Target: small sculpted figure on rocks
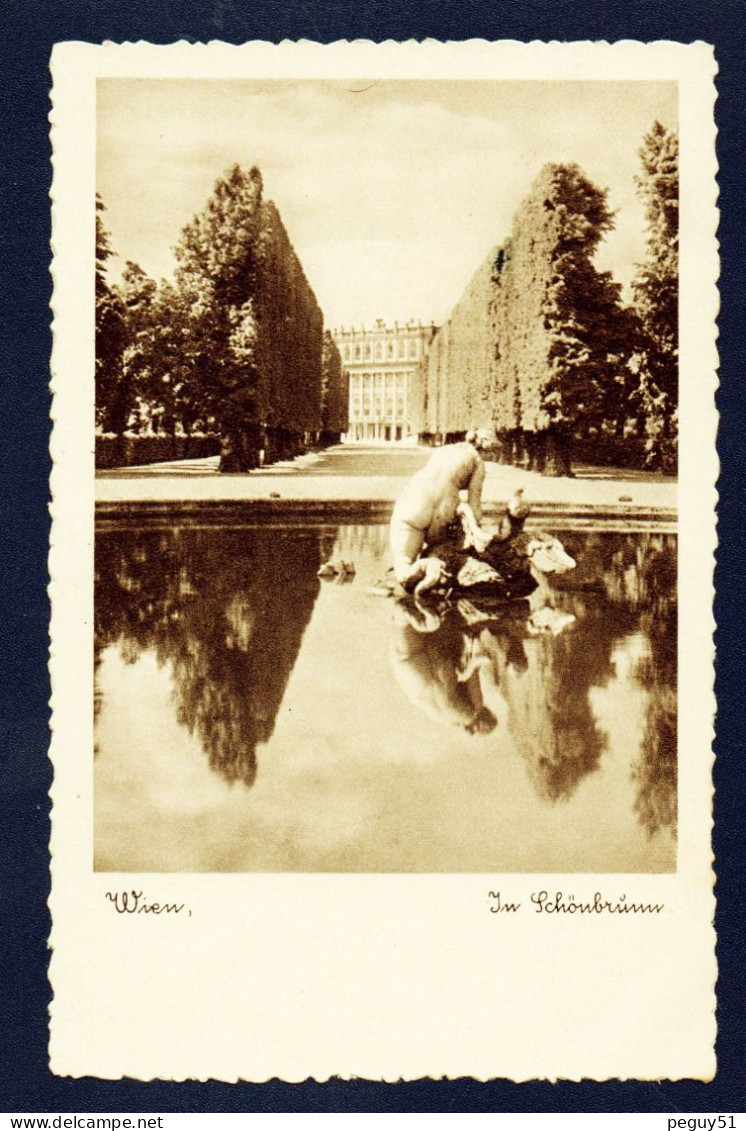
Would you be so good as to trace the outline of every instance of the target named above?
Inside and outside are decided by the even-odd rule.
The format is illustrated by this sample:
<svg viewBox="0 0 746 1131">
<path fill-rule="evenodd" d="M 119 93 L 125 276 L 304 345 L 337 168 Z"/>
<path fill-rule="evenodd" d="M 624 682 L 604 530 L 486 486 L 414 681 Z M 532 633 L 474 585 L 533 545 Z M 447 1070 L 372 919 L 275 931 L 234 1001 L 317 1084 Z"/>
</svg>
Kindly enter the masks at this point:
<svg viewBox="0 0 746 1131">
<path fill-rule="evenodd" d="M 523 534 L 523 524 L 531 511 L 523 499 L 523 489 L 517 489 L 508 501 L 506 511 L 495 528 L 487 530 L 482 524 L 482 492 L 486 470 L 480 452 L 491 443 L 488 432 L 471 433 L 465 442 L 449 445 L 435 451 L 426 464 L 408 483 L 395 504 L 390 526 L 390 545 L 395 579 L 402 588 L 417 595 L 450 588 L 507 599 L 525 598 L 538 586 L 537 575 L 573 569 L 575 563 L 555 537 L 541 533 Z"/>
</svg>

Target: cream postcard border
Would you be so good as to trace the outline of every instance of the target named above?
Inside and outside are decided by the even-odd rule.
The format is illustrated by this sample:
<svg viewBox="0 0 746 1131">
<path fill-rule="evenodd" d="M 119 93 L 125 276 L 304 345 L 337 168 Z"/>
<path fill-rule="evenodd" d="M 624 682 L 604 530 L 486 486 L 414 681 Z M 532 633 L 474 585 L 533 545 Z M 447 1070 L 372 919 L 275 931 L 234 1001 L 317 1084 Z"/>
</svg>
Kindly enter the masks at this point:
<svg viewBox="0 0 746 1131">
<path fill-rule="evenodd" d="M 714 1073 L 715 993 L 713 864 L 711 848 L 713 701 L 712 578 L 715 545 L 717 241 L 714 52 L 706 43 L 374 43 L 358 41 L 324 46 L 312 43 L 57 45 L 52 57 L 53 231 L 53 523 L 50 555 L 53 802 L 50 1060 L 53 1073 L 77 1077 L 248 1080 L 356 1077 L 384 1080 L 469 1076 L 481 1079 L 711 1079 Z M 94 496 L 93 312 L 96 79 L 105 76 L 334 78 L 671 79 L 679 83 L 681 160 L 681 377 L 679 511 L 679 841 L 677 873 L 663 876 L 319 875 L 161 875 L 121 877 L 120 886 L 140 885 L 152 899 L 186 902 L 192 917 L 115 916 L 103 895 L 119 878 L 92 872 L 92 567 Z M 497 886 L 519 900 L 540 888 L 666 904 L 659 916 L 494 916 L 487 893 Z"/>
</svg>

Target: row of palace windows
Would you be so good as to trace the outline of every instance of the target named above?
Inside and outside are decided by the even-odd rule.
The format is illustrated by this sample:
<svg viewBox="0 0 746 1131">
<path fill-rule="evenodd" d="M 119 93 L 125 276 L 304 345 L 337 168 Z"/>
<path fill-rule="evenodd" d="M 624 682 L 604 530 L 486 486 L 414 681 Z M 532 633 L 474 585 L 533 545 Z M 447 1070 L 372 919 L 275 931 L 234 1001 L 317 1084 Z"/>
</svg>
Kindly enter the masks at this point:
<svg viewBox="0 0 746 1131">
<path fill-rule="evenodd" d="M 355 397 L 350 403 L 350 419 L 354 421 L 366 417 L 371 417 L 375 419 L 387 419 L 391 420 L 395 417 L 401 419 L 405 412 L 405 400 L 403 396 L 397 397 L 395 402 L 393 397 L 388 397 L 384 400 L 379 397 L 364 396 L 363 398 Z"/>
<path fill-rule="evenodd" d="M 352 421 L 368 418 L 376 420 L 386 420 L 403 419 L 406 409 L 407 373 L 399 371 L 391 373 L 383 372 L 369 372 L 350 374 L 350 417 Z"/>
<path fill-rule="evenodd" d="M 375 360 L 418 360 L 420 356 L 420 341 L 416 339 L 392 341 L 379 340 L 374 342 L 352 343 L 345 343 L 341 348 L 343 360 L 347 362 L 355 362 Z"/>
<path fill-rule="evenodd" d="M 381 391 L 384 387 L 388 390 L 396 389 L 401 392 L 406 389 L 407 377 L 406 372 L 364 372 L 350 374 L 350 390 L 353 394 L 362 390 L 374 388 Z"/>
</svg>

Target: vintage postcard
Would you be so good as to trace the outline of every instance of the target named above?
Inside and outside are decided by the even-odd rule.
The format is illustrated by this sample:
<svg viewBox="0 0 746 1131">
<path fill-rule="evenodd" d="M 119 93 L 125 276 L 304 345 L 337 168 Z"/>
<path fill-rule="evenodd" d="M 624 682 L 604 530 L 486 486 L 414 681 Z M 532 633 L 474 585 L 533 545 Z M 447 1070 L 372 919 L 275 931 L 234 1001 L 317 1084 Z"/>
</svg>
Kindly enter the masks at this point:
<svg viewBox="0 0 746 1131">
<path fill-rule="evenodd" d="M 718 279 L 714 51 L 706 43 L 357 43 L 56 45 L 52 59 L 53 234 L 52 829 L 50 1062 L 56 1075 L 233 1081 L 438 1078 L 710 1080 L 715 1073 L 716 979 L 712 848 L 713 592 Z"/>
</svg>

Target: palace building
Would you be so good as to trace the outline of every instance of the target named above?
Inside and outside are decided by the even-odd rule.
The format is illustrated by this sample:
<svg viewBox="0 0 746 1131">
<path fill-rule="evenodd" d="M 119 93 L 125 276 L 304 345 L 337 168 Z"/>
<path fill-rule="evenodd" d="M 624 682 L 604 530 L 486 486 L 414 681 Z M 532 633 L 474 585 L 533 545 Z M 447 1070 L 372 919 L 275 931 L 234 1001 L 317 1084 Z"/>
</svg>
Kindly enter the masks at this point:
<svg viewBox="0 0 746 1131">
<path fill-rule="evenodd" d="M 414 433 L 413 407 L 416 403 L 415 384 L 421 377 L 421 365 L 437 329 L 435 325 L 424 325 L 418 321 L 389 325 L 379 318 L 372 328 L 347 329 L 342 327 L 332 332 L 349 382 L 349 423 L 346 437 L 348 441 L 394 442 Z"/>
</svg>

